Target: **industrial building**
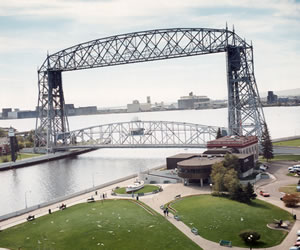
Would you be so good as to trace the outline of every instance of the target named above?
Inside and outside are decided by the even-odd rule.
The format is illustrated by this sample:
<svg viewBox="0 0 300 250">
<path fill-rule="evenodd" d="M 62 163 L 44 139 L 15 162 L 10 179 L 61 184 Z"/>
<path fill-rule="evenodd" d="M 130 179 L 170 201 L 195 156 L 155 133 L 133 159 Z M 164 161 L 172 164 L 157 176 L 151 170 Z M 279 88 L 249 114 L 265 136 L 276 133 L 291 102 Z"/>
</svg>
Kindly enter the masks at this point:
<svg viewBox="0 0 300 250">
<path fill-rule="evenodd" d="M 201 109 L 210 108 L 210 99 L 206 96 L 199 96 L 193 95 L 193 92 L 190 92 L 188 96 L 182 96 L 178 101 L 178 108 L 181 109 L 195 109 L 193 108 Z"/>
<path fill-rule="evenodd" d="M 127 104 L 127 112 L 131 113 L 132 112 L 140 112 L 151 111 L 151 103 L 150 96 L 147 96 L 147 102 L 145 103 L 139 103 L 139 101 L 137 100 L 132 100 L 134 101 L 130 104 Z"/>
</svg>

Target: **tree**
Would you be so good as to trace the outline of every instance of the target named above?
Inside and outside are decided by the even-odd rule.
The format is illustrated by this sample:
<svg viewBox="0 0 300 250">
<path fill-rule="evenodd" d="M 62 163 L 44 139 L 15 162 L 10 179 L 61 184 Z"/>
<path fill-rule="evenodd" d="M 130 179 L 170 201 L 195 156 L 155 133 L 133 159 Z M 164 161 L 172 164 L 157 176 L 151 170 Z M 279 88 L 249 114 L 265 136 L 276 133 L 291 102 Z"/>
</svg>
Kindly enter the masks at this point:
<svg viewBox="0 0 300 250">
<path fill-rule="evenodd" d="M 234 193 L 238 185 L 239 185 L 239 181 L 237 172 L 232 168 L 230 169 L 228 169 L 224 175 L 223 182 L 224 187 L 227 189 L 230 195 Z"/>
<path fill-rule="evenodd" d="M 295 194 L 285 194 L 282 198 L 282 200 L 285 204 L 286 207 L 297 207 L 295 206 L 299 203 L 299 199 L 297 195 Z"/>
<path fill-rule="evenodd" d="M 5 130 L 1 128 L 0 129 L 0 137 L 6 137 L 7 136 L 7 132 L 5 132 Z"/>
<path fill-rule="evenodd" d="M 216 139 L 218 139 L 222 137 L 221 130 L 219 127 L 217 131 Z"/>
<path fill-rule="evenodd" d="M 248 197 L 249 201 L 250 203 L 250 201 L 255 199 L 257 195 L 256 194 L 254 191 L 253 185 L 252 185 L 249 181 L 247 185 L 244 189 L 245 195 Z"/>
<path fill-rule="evenodd" d="M 226 168 L 224 167 L 222 162 L 219 162 L 212 165 L 211 178 L 213 185 L 213 190 L 219 192 L 223 191 L 225 190 L 223 180 L 223 178 L 226 172 Z"/>
<path fill-rule="evenodd" d="M 239 158 L 234 155 L 230 154 L 227 153 L 224 158 L 224 159 L 223 163 L 225 168 L 230 169 L 234 169 L 237 173 L 239 175 L 241 171 L 240 168 L 240 164 L 238 159 Z"/>
<path fill-rule="evenodd" d="M 235 188 L 231 194 L 230 192 L 230 197 L 233 201 L 234 200 L 245 203 L 249 203 L 250 201 L 246 194 L 245 193 L 245 192 L 241 184 L 239 182 L 239 184 L 235 186 Z"/>
<path fill-rule="evenodd" d="M 272 143 L 268 129 L 267 125 L 268 124 L 264 123 L 264 130 L 262 136 L 261 146 L 262 146 L 263 157 L 269 161 L 269 160 L 274 158 L 273 151 L 273 147 Z"/>
</svg>

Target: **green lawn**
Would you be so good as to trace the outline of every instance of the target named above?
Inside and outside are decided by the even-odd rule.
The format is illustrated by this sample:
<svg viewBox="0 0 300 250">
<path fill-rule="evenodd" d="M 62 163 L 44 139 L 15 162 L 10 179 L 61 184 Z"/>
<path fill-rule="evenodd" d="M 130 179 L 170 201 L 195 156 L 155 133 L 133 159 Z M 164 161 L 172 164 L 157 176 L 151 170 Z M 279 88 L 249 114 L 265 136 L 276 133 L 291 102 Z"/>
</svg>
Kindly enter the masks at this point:
<svg viewBox="0 0 300 250">
<path fill-rule="evenodd" d="M 274 158 L 270 161 L 300 161 L 300 155 L 274 155 Z M 264 162 L 266 162 L 266 159 L 262 158 L 260 158 L 259 161 Z"/>
<path fill-rule="evenodd" d="M 300 147 L 300 139 L 296 139 L 294 140 L 284 141 L 278 142 L 274 142 L 273 145 L 278 146 L 287 146 Z"/>
<path fill-rule="evenodd" d="M 17 160 L 26 159 L 26 158 L 30 158 L 42 155 L 40 154 L 33 154 L 25 153 L 21 153 L 19 154 L 18 155 Z M 9 156 L 0 156 L 0 163 L 3 163 L 5 160 L 3 159 L 7 159 L 9 161 L 11 161 L 11 155 L 7 155 Z"/>
<path fill-rule="evenodd" d="M 133 192 L 136 194 L 139 193 L 147 193 L 152 192 L 156 190 L 158 191 L 159 189 L 159 187 L 154 185 L 145 185 L 143 188 Z M 126 194 L 126 187 L 120 187 L 122 188 L 115 189 L 114 192 L 120 194 Z"/>
<path fill-rule="evenodd" d="M 284 186 L 280 187 L 279 190 L 281 192 L 282 192 L 290 194 L 295 194 L 299 196 L 300 196 L 300 192 L 299 191 L 298 193 L 296 188 L 297 184 L 290 184 L 292 185 Z"/>
<path fill-rule="evenodd" d="M 70 207 L 65 210 L 41 217 L 31 222 L 27 222 L 5 230 L 0 233 L 0 247 L 4 247 L 12 249 L 39 249 L 60 249 L 64 250 L 85 249 L 163 249 L 201 249 L 193 242 L 177 229 L 162 216 L 154 212 L 154 216 L 137 204 L 127 200 L 106 200 L 103 202 L 85 203 Z"/>
<path fill-rule="evenodd" d="M 234 246 L 247 247 L 238 235 L 242 230 L 251 229 L 256 231 L 261 234 L 261 238 L 259 242 L 255 247 L 265 248 L 277 245 L 285 238 L 287 232 L 276 230 L 272 230 L 267 227 L 267 224 L 274 222 L 274 219 L 293 220 L 291 214 L 279 208 L 265 202 L 258 200 L 253 201 L 252 205 L 248 205 L 220 197 L 216 197 L 209 195 L 203 195 L 199 196 L 195 196 L 187 197 L 172 204 L 171 206 L 177 210 L 178 214 L 184 223 L 190 227 L 196 227 L 200 235 L 205 238 L 212 241 L 219 242 L 221 239 L 226 240 L 230 240 Z"/>
</svg>

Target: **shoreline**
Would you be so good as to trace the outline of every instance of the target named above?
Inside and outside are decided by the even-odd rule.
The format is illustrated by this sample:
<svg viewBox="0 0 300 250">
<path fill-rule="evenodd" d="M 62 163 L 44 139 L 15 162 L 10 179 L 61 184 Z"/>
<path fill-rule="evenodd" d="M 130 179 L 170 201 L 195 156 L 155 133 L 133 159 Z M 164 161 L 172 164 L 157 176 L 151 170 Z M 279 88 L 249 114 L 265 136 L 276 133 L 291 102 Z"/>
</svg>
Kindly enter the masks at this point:
<svg viewBox="0 0 300 250">
<path fill-rule="evenodd" d="M 70 203 L 70 200 L 78 200 L 78 199 L 82 200 L 81 196 L 82 197 L 84 197 L 88 194 L 104 189 L 106 190 L 106 189 L 110 188 L 109 191 L 112 191 L 115 187 L 116 184 L 127 182 L 133 180 L 137 177 L 139 173 L 135 173 L 137 174 L 133 174 L 120 178 L 89 188 L 67 195 L 45 202 L 26 208 L 6 214 L 0 216 L 0 221 L 0 228 L 2 228 L 1 223 L 2 223 L 9 220 L 13 218 L 17 218 L 26 214 L 28 214 L 34 211 L 38 211 L 40 209 L 46 209 L 46 207 L 48 212 L 48 207 L 53 207 L 54 205 L 58 205 L 59 203 L 63 203 L 67 204 Z M 161 166 L 154 167 L 149 170 L 157 170 L 162 168 L 166 166 L 164 165 L 159 165 Z M 148 170 L 145 171 L 140 173 L 148 172 Z"/>
</svg>

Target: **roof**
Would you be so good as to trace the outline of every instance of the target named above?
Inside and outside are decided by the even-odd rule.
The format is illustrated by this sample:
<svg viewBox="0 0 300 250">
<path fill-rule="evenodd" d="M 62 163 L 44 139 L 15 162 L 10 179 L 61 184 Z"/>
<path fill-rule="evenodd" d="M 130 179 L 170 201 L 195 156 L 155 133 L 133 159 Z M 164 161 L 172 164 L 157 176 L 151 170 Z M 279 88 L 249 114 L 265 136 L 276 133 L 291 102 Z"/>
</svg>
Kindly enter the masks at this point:
<svg viewBox="0 0 300 250">
<path fill-rule="evenodd" d="M 220 138 L 207 142 L 207 147 L 209 148 L 222 147 L 226 146 L 227 147 L 239 147 L 237 148 L 245 147 L 250 145 L 255 144 L 258 142 L 258 138 L 255 136 L 225 136 Z"/>
<path fill-rule="evenodd" d="M 182 161 L 177 163 L 178 166 L 187 167 L 205 167 L 210 166 L 216 163 L 220 162 L 225 158 L 221 157 L 210 157 L 212 158 L 204 157 L 193 157 L 193 158 Z"/>
<path fill-rule="evenodd" d="M 186 159 L 197 156 L 202 155 L 199 153 L 181 153 L 171 156 L 167 157 L 169 160 L 169 158 L 173 158 L 178 159 L 178 158 L 182 159 Z"/>
<path fill-rule="evenodd" d="M 220 162 L 224 160 L 224 155 L 215 155 L 211 157 L 207 157 L 206 155 L 201 156 L 203 157 L 196 156 L 192 158 L 181 161 L 177 163 L 178 166 L 185 167 L 205 167 L 210 166 L 216 163 Z M 252 155 L 253 154 L 231 154 L 235 156 L 239 159 L 245 159 Z"/>
</svg>

